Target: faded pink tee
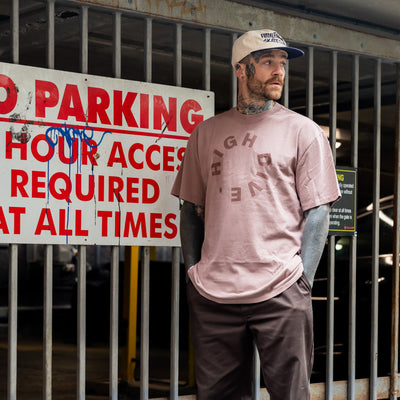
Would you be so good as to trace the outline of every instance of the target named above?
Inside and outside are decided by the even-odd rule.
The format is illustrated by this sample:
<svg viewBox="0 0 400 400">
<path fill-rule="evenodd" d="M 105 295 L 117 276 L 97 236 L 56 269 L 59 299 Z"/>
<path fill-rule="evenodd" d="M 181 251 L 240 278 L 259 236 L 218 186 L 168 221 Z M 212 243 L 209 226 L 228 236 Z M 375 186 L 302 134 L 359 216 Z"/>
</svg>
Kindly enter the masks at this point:
<svg viewBox="0 0 400 400">
<path fill-rule="evenodd" d="M 340 196 L 331 150 L 325 134 L 313 121 L 278 104 L 271 109 L 255 115 L 244 115 L 233 109 L 205 121 L 196 128 L 190 137 L 183 161 L 171 193 L 181 199 L 205 207 L 205 235 L 200 261 L 189 270 L 189 277 L 201 295 L 218 303 L 254 303 L 264 301 L 281 293 L 299 279 L 303 270 L 300 254 L 301 240 L 304 224 L 304 211 L 320 205 L 336 201 Z"/>
</svg>

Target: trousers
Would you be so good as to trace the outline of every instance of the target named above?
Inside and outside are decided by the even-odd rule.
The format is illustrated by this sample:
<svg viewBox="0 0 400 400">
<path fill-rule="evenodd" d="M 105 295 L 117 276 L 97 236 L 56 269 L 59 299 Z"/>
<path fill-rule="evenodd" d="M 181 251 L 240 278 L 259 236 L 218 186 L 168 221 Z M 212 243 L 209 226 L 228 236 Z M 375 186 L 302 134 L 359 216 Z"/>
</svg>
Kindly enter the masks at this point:
<svg viewBox="0 0 400 400">
<path fill-rule="evenodd" d="M 310 400 L 309 384 L 313 360 L 313 320 L 311 296 L 311 288 L 304 274 L 299 280 L 284 292 L 273 298 L 260 303 L 248 304 L 222 304 L 214 302 L 200 295 L 189 280 L 187 287 L 187 294 L 189 309 L 192 341 L 195 360 L 195 369 L 198 400 L 252 400 L 252 387 L 254 342 L 258 350 L 263 379 L 272 400 Z"/>
</svg>

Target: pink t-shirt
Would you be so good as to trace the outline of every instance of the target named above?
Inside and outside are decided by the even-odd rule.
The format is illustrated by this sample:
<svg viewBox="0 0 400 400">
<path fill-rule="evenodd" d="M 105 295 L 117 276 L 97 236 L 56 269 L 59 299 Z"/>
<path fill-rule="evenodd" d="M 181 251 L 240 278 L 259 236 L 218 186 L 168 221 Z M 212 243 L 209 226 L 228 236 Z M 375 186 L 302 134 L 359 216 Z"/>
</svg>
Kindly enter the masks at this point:
<svg viewBox="0 0 400 400">
<path fill-rule="evenodd" d="M 189 277 L 201 295 L 218 303 L 256 303 L 274 297 L 288 288 L 301 276 L 303 269 L 300 256 L 301 240 L 304 224 L 304 211 L 320 205 L 336 201 L 340 196 L 331 150 L 324 132 L 311 120 L 276 103 L 272 109 L 253 115 L 244 115 L 233 109 L 209 119 L 198 125 L 190 137 L 183 161 L 171 193 L 182 199 L 205 207 L 205 235 L 200 260 L 189 272 Z"/>
</svg>

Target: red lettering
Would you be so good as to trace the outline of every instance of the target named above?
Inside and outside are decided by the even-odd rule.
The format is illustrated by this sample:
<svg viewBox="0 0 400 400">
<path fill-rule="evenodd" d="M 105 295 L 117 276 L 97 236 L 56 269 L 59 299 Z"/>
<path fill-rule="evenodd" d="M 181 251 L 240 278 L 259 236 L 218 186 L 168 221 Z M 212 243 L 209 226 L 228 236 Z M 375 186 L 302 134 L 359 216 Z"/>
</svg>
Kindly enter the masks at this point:
<svg viewBox="0 0 400 400">
<path fill-rule="evenodd" d="M 54 83 L 46 81 L 36 80 L 35 83 L 35 116 L 41 118 L 46 118 L 46 108 L 56 106 L 58 102 L 59 98 L 59 92 L 57 87 Z"/>
<path fill-rule="evenodd" d="M 120 163 L 123 168 L 127 168 L 127 164 L 123 150 L 121 142 L 114 142 L 112 147 L 110 156 L 108 161 L 107 166 L 113 166 L 114 163 Z"/>
<path fill-rule="evenodd" d="M 76 121 L 85 122 L 85 116 L 79 92 L 77 85 L 67 84 L 65 89 L 58 116 L 58 119 L 63 120 L 68 120 L 69 117 L 75 117 Z"/>
<path fill-rule="evenodd" d="M 162 237 L 162 233 L 158 231 L 158 230 L 162 228 L 162 223 L 158 221 L 162 218 L 162 214 L 160 213 L 151 213 L 150 216 L 150 237 L 153 238 L 160 238 Z"/>
<path fill-rule="evenodd" d="M 134 177 L 128 177 L 127 180 L 127 190 L 126 201 L 129 203 L 139 203 L 139 198 L 134 196 L 136 194 L 138 194 L 138 188 L 136 187 L 134 187 L 134 185 L 139 183 L 139 179 Z"/>
<path fill-rule="evenodd" d="M 100 88 L 96 88 L 88 87 L 88 123 L 97 123 L 97 116 L 99 117 L 100 123 L 105 124 L 111 125 L 110 119 L 108 117 L 106 111 L 110 104 L 110 99 L 108 94 L 106 90 Z"/>
<path fill-rule="evenodd" d="M 150 128 L 149 127 L 149 95 L 147 94 L 140 94 L 140 127 L 146 129 Z"/>
<path fill-rule="evenodd" d="M 130 148 L 128 153 L 128 157 L 129 161 L 133 168 L 138 169 L 143 169 L 143 162 L 136 162 L 134 155 L 135 151 L 139 149 L 140 150 L 143 152 L 144 148 L 142 143 L 134 143 Z"/>
<path fill-rule="evenodd" d="M 70 157 L 67 158 L 65 155 L 64 144 L 64 139 L 65 138 L 61 137 L 58 139 L 59 149 L 58 153 L 60 161 L 65 164 L 72 164 L 76 162 L 78 153 L 78 143 L 77 139 L 73 139 L 72 142 L 72 146 L 69 145 L 69 153 Z"/>
<path fill-rule="evenodd" d="M 193 100 L 186 100 L 181 107 L 180 116 L 181 123 L 183 128 L 187 133 L 191 134 L 194 129 L 199 123 L 203 121 L 204 117 L 203 115 L 195 114 L 191 112 L 196 112 L 201 110 L 201 106 L 197 101 Z M 189 116 L 191 116 L 191 120 L 190 122 Z"/>
<path fill-rule="evenodd" d="M 88 230 L 84 229 L 82 229 L 82 210 L 76 210 L 75 215 L 75 235 L 78 236 L 88 236 Z"/>
<path fill-rule="evenodd" d="M 176 224 L 173 222 L 176 220 L 176 216 L 177 215 L 170 213 L 166 215 L 165 222 L 166 227 L 170 229 L 172 231 L 168 232 L 169 231 L 164 232 L 164 237 L 168 239 L 172 239 L 176 237 L 178 232 L 178 230 Z"/>
<path fill-rule="evenodd" d="M 114 195 L 118 202 L 124 202 L 124 201 L 120 193 L 123 189 L 124 185 L 122 178 L 118 177 L 110 176 L 109 179 L 109 192 L 108 201 L 113 203 L 114 199 Z"/>
<path fill-rule="evenodd" d="M 35 235 L 39 235 L 43 232 L 42 231 L 46 230 L 50 231 L 51 235 L 57 235 L 52 215 L 50 209 L 46 208 L 42 209 L 39 218 L 35 232 Z M 47 217 L 48 223 L 49 224 L 45 224 L 45 221 Z"/>
<path fill-rule="evenodd" d="M 105 177 L 103 175 L 99 175 L 98 180 L 98 201 L 104 201 L 104 181 Z"/>
<path fill-rule="evenodd" d="M 94 196 L 95 184 L 95 180 L 93 175 L 89 175 L 88 178 L 88 185 L 83 185 L 88 188 L 87 189 L 87 193 L 85 194 L 82 193 L 82 175 L 80 174 L 76 174 L 76 195 L 78 199 L 78 200 L 85 201 L 90 201 Z"/>
<path fill-rule="evenodd" d="M 135 224 L 134 218 L 132 212 L 127 212 L 125 222 L 124 228 L 124 232 L 123 236 L 125 237 L 129 237 L 129 231 L 132 230 L 132 235 L 133 237 L 137 237 L 139 235 L 139 231 L 143 232 L 142 233 L 142 237 L 145 238 L 147 237 L 146 223 L 145 218 L 145 214 L 142 212 L 139 213 L 137 219 L 137 223 Z"/>
<path fill-rule="evenodd" d="M 60 200 L 65 200 L 70 203 L 70 199 L 69 197 L 72 190 L 72 186 L 71 182 L 69 178 L 65 173 L 57 172 L 50 177 L 49 182 L 49 192 L 55 199 Z M 57 180 L 61 181 L 62 186 L 57 189 Z"/>
<path fill-rule="evenodd" d="M 6 98 L 5 100 L 0 102 L 0 114 L 7 114 L 13 110 L 17 102 L 17 98 L 18 94 L 15 84 L 8 76 L 1 74 L 0 75 L 0 87 L 4 88 L 4 89 L 6 93 Z"/>
<path fill-rule="evenodd" d="M 9 234 L 9 229 L 6 220 L 3 210 L 3 209 L 0 205 L 0 230 L 4 231 L 3 232 L 3 234 Z"/>
<path fill-rule="evenodd" d="M 124 100 L 122 100 L 122 91 L 116 90 L 114 92 L 114 124 L 122 126 L 122 115 L 124 115 L 126 121 L 129 127 L 139 127 L 132 113 L 131 109 L 134 102 L 137 96 L 137 93 L 128 92 Z"/>
<path fill-rule="evenodd" d="M 46 180 L 46 173 L 43 171 L 32 171 L 32 198 L 45 198 L 46 196 L 46 192 L 44 191 L 40 191 L 40 189 L 45 189 L 46 185 L 45 178 Z M 40 181 L 41 177 L 45 181 Z"/>
<path fill-rule="evenodd" d="M 174 171 L 174 165 L 171 165 L 169 164 L 174 162 L 174 154 L 175 148 L 171 146 L 167 146 L 163 147 L 163 171 Z M 172 153 L 172 155 L 169 154 Z"/>
<path fill-rule="evenodd" d="M 93 140 L 83 140 L 82 143 L 82 165 L 87 165 L 88 163 L 88 158 L 91 164 L 92 165 L 96 166 L 98 165 L 96 160 L 95 157 L 94 157 L 97 151 L 97 143 Z"/>
<path fill-rule="evenodd" d="M 16 148 L 20 150 L 20 159 L 23 160 L 27 160 L 27 144 L 25 143 L 18 142 L 14 142 L 13 139 L 11 132 L 7 131 L 5 136 L 6 144 L 6 159 L 12 159 L 12 149 Z"/>
<path fill-rule="evenodd" d="M 54 155 L 54 151 L 53 147 L 51 147 L 47 140 L 45 135 L 44 134 L 40 134 L 40 135 L 35 136 L 31 144 L 31 151 L 34 158 L 38 161 L 42 162 L 46 162 L 50 160 L 53 156 Z M 38 149 L 41 142 L 43 142 L 44 145 L 47 151 L 47 153 L 43 154 L 44 155 L 40 154 Z"/>
<path fill-rule="evenodd" d="M 99 210 L 97 213 L 98 217 L 102 218 L 101 219 L 101 226 L 102 236 L 105 237 L 108 235 L 108 219 L 112 217 L 112 211 L 103 211 Z"/>
<path fill-rule="evenodd" d="M 142 202 L 145 204 L 155 203 L 158 199 L 159 198 L 160 190 L 157 182 L 152 179 L 143 178 L 142 191 L 143 191 L 142 196 Z M 152 195 L 149 195 L 150 192 L 152 192 Z"/>
<path fill-rule="evenodd" d="M 166 128 L 170 131 L 176 132 L 177 120 L 176 116 L 177 112 L 177 103 L 176 98 L 169 98 L 169 112 L 166 107 L 166 106 L 162 97 L 155 95 L 154 98 L 154 129 L 161 130 L 162 128 L 161 115 L 166 123 Z"/>
<path fill-rule="evenodd" d="M 21 170 L 16 170 L 12 169 L 11 172 L 11 197 L 17 197 L 18 195 L 18 190 L 22 197 L 30 197 L 25 189 L 25 185 L 27 184 L 29 179 L 28 175 L 25 171 Z"/>
<path fill-rule="evenodd" d="M 120 237 L 120 212 L 116 212 L 115 215 L 115 232 L 114 230 L 115 237 Z"/>
<path fill-rule="evenodd" d="M 66 210 L 64 209 L 60 209 L 59 212 L 59 234 L 62 236 L 71 236 L 72 234 L 72 229 L 66 229 L 67 222 L 66 219 Z"/>
<path fill-rule="evenodd" d="M 11 207 L 10 206 L 9 211 L 11 214 L 14 214 L 14 234 L 20 234 L 21 232 L 21 215 L 26 213 L 26 208 L 24 207 Z"/>
<path fill-rule="evenodd" d="M 146 162 L 150 169 L 157 171 L 160 170 L 160 163 L 156 164 L 153 163 L 152 158 L 152 154 L 153 152 L 157 152 L 160 153 L 160 146 L 158 145 L 150 145 L 146 152 Z"/>
</svg>

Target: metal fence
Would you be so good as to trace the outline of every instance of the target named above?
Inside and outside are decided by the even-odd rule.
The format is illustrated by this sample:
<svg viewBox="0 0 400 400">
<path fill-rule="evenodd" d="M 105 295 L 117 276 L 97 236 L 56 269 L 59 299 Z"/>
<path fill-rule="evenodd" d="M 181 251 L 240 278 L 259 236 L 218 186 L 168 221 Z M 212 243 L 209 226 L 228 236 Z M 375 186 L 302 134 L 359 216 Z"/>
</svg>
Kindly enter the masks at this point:
<svg viewBox="0 0 400 400">
<path fill-rule="evenodd" d="M 398 391 L 398 312 L 399 284 L 398 267 L 393 268 L 393 286 L 392 331 L 384 338 L 378 338 L 379 316 L 379 220 L 381 176 L 381 140 L 382 66 L 387 65 L 394 70 L 398 86 L 400 81 L 399 69 L 390 62 L 368 57 L 368 62 L 373 64 L 373 82 L 374 113 L 372 178 L 369 189 L 373 192 L 373 220 L 371 250 L 372 262 L 371 277 L 370 348 L 357 350 L 371 354 L 369 379 L 356 379 L 356 331 L 357 236 L 351 236 L 348 269 L 348 320 L 335 316 L 335 235 L 328 238 L 326 313 L 326 365 L 324 382 L 312 384 L 312 399 L 370 399 L 387 398 L 396 399 Z M 56 5 L 65 5 L 73 8 L 79 16 L 80 26 L 80 73 L 92 73 L 89 65 L 90 49 L 89 40 L 90 12 L 99 11 L 112 18 L 112 69 L 114 78 L 121 78 L 122 60 L 126 47 L 122 44 L 122 18 L 133 18 L 143 26 L 143 47 L 139 50 L 143 52 L 143 81 L 152 82 L 153 54 L 153 26 L 159 19 L 133 12 L 76 2 L 47 0 L 47 41 L 46 62 L 47 68 L 56 68 L 55 53 L 57 34 L 55 27 Z M 306 115 L 313 119 L 314 108 L 316 52 L 323 52 L 329 61 L 327 74 L 330 76 L 328 106 L 330 140 L 333 153 L 336 159 L 336 146 L 338 90 L 338 58 L 344 56 L 351 60 L 352 82 L 350 90 L 349 109 L 351 113 L 351 144 L 350 165 L 355 168 L 359 168 L 359 119 L 360 63 L 366 62 L 362 55 L 342 54 L 337 51 L 324 48 L 306 47 L 305 101 Z M 18 244 L 9 244 L 8 367 L 7 383 L 9 400 L 17 399 L 17 362 L 18 264 Z M 46 245 L 44 267 L 43 358 L 43 398 L 52 399 L 52 335 L 53 273 L 52 245 Z M 144 246 L 141 250 L 140 399 L 149 399 L 149 318 L 150 248 Z M 113 247 L 111 253 L 110 306 L 109 399 L 118 399 L 118 351 L 119 247 Z M 78 263 L 77 370 L 77 399 L 85 399 L 86 335 L 86 246 L 80 246 Z M 179 360 L 180 248 L 174 248 L 172 254 L 172 282 L 171 315 L 170 399 L 177 399 L 179 395 Z M 229 46 L 240 33 L 212 27 L 196 26 L 202 38 L 202 59 L 197 61 L 201 63 L 202 77 L 201 87 L 206 90 L 213 90 L 211 70 L 212 34 L 216 32 L 227 36 Z M 335 324 L 348 325 L 348 344 L 347 348 L 348 374 L 345 382 L 334 382 L 334 340 Z M 174 33 L 173 48 L 173 81 L 178 87 L 183 85 L 183 29 L 191 27 L 187 24 L 160 18 L 161 23 L 169 26 Z M 20 64 L 20 25 L 18 0 L 11 3 L 11 62 Z M 388 368 L 389 376 L 378 377 L 378 339 L 391 340 L 391 364 Z M 394 239 L 393 266 L 399 266 L 399 189 L 398 172 L 395 176 L 394 203 Z M 399 89 L 397 88 L 397 102 L 393 116 L 397 118 L 395 166 L 399 166 Z M 266 390 L 259 390 L 260 383 L 259 364 L 255 358 L 255 399 L 266 398 Z M 236 80 L 232 72 L 230 76 L 231 96 L 223 101 L 235 106 Z M 283 104 L 290 106 L 291 88 L 289 79 L 285 86 Z M 194 396 L 183 396 L 180 398 L 194 398 Z M 291 67 L 287 72 L 291 77 Z"/>
</svg>

